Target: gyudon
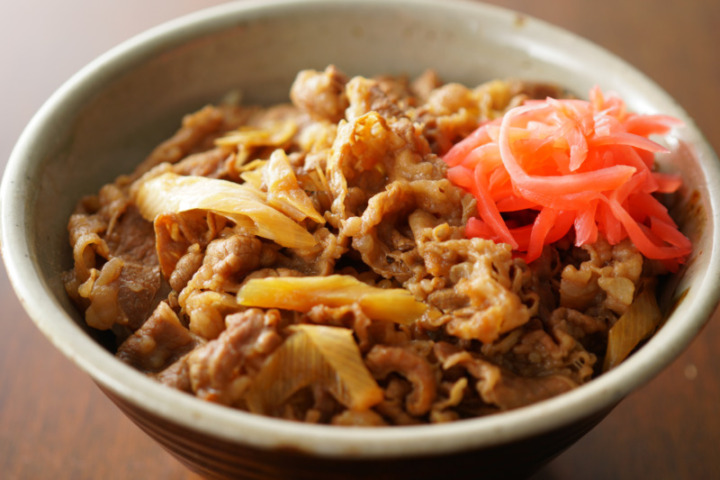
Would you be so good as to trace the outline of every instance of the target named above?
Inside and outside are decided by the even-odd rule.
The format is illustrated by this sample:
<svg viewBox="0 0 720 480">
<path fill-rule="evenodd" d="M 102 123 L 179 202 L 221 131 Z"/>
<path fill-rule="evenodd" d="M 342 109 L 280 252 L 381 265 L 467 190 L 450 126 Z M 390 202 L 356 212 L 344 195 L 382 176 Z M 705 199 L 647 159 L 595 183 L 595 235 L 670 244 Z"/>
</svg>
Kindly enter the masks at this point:
<svg viewBox="0 0 720 480">
<path fill-rule="evenodd" d="M 75 267 L 65 275 L 65 286 L 90 327 L 115 333 L 117 357 L 159 381 L 204 399 L 260 414 L 335 425 L 396 425 L 459 420 L 523 406 L 571 390 L 620 360 L 659 324 L 652 277 L 682 262 L 690 247 L 656 202 L 651 216 L 628 212 L 636 228 L 617 209 L 635 190 L 651 196 L 674 190 L 677 180 L 653 171 L 653 147 L 636 139 L 671 128 L 670 120 L 658 117 L 630 127 L 626 112 L 614 112 L 615 124 L 597 116 L 600 110 L 623 105 L 596 92 L 592 103 L 561 103 L 565 93 L 552 86 L 512 81 L 492 81 L 473 88 L 442 82 L 431 70 L 411 82 L 402 77 L 349 78 L 332 66 L 323 71 L 300 71 L 290 91 L 291 102 L 267 108 L 228 103 L 207 107 L 186 116 L 176 134 L 156 148 L 134 172 L 100 188 L 99 194 L 82 199 L 68 222 Z M 592 173 L 603 189 L 579 195 L 574 178 Z M 646 259 L 636 230 L 666 254 Z M 625 147 L 638 153 L 630 167 L 608 158 Z M 560 181 L 556 196 L 540 194 L 548 181 Z M 573 199 L 593 209 L 571 207 Z M 552 122 L 542 112 L 566 119 Z M 592 110 L 593 124 L 581 108 Z"/>
</svg>

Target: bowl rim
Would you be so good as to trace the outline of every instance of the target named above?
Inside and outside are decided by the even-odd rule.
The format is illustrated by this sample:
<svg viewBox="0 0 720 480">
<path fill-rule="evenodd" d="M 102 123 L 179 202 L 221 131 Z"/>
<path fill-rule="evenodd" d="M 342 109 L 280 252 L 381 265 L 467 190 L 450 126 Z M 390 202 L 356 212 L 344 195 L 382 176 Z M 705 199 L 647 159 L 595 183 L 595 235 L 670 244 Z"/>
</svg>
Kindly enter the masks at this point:
<svg viewBox="0 0 720 480">
<path fill-rule="evenodd" d="M 206 402 L 164 386 L 119 361 L 76 325 L 51 295 L 39 295 L 48 288 L 35 273 L 36 267 L 26 241 L 27 205 L 18 193 L 23 191 L 24 161 L 33 154 L 33 139 L 53 121 L 55 112 L 87 95 L 84 91 L 116 72 L 145 58 L 157 51 L 179 45 L 188 34 L 192 36 L 229 27 L 239 18 L 250 15 L 270 15 L 274 9 L 355 8 L 354 0 L 325 1 L 321 0 L 247 0 L 222 4 L 182 16 L 134 36 L 100 56 L 66 81 L 42 106 L 24 130 L 10 156 L 0 188 L 2 254 L 11 283 L 26 312 L 43 333 L 61 352 L 102 386 L 137 407 L 189 429 L 258 448 L 288 448 L 323 456 L 358 456 L 377 458 L 416 455 L 438 454 L 507 443 L 578 421 L 597 411 L 612 407 L 631 391 L 650 380 L 674 359 L 700 330 L 716 308 L 720 295 L 713 287 L 720 282 L 720 246 L 713 245 L 709 253 L 708 279 L 696 292 L 691 325 L 667 324 L 647 343 L 654 348 L 642 348 L 617 368 L 568 393 L 519 409 L 490 416 L 442 424 L 374 429 L 364 429 L 297 423 L 255 415 Z M 533 17 L 500 7 L 462 0 L 440 2 L 433 0 L 366 0 L 362 8 L 417 8 L 453 9 L 476 16 L 488 16 L 510 22 L 522 17 L 524 27 L 553 40 L 570 42 L 604 62 L 622 69 L 655 91 L 658 98 L 676 107 L 673 113 L 685 121 L 693 144 L 705 161 L 701 166 L 705 177 L 720 181 L 720 162 L 684 110 L 650 79 L 615 55 L 579 36 Z M 720 237 L 720 193 L 710 188 L 713 239 Z M 652 354 L 663 349 L 667 354 L 660 359 Z"/>
</svg>

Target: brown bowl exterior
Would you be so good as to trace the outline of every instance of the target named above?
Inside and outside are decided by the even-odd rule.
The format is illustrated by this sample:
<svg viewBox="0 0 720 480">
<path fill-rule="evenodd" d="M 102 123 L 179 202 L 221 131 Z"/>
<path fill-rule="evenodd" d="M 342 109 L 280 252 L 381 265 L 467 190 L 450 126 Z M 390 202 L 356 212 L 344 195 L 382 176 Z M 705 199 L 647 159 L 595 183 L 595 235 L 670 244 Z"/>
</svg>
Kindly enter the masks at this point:
<svg viewBox="0 0 720 480">
<path fill-rule="evenodd" d="M 404 480 L 471 479 L 496 480 L 525 478 L 557 456 L 592 429 L 613 409 L 612 405 L 568 425 L 512 442 L 445 454 L 379 458 L 334 458 L 308 454 L 293 448 L 277 448 L 271 449 L 255 448 L 236 442 L 221 439 L 167 420 L 131 403 L 100 385 L 104 393 L 139 427 L 191 470 L 205 478 L 221 480 L 241 479 L 254 480 L 356 480 L 371 479 Z"/>
</svg>

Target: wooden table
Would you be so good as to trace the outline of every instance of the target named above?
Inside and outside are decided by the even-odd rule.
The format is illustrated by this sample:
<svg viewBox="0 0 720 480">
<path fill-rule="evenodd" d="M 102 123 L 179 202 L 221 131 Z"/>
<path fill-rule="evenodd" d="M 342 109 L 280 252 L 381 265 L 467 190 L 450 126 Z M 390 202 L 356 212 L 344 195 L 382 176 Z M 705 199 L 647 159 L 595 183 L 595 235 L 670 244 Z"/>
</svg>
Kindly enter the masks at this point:
<svg viewBox="0 0 720 480">
<path fill-rule="evenodd" d="M 197 479 L 123 416 L 84 374 L 55 350 L 30 321 L 15 298 L 3 269 L 0 273 L 1 324 L 3 333 L 0 337 L 0 477 L 7 479 L 127 479 L 134 478 Z M 686 352 L 659 376 L 624 401 L 593 431 L 534 476 L 534 480 L 593 479 L 720 479 L 720 320 L 715 317 Z M 584 0 L 574 1 L 490 0 L 574 31 L 613 51 L 649 75 L 679 101 L 695 119 L 716 150 L 720 152 L 720 128 L 716 118 L 720 104 L 720 2 L 713 0 L 662 2 L 650 0 Z M 89 0 L 24 0 L 20 2 L 3 1 L 0 10 L 0 60 L 2 66 L 3 118 L 0 133 L 0 163 L 3 167 L 12 146 L 31 115 L 57 86 L 88 61 L 121 41 L 153 25 L 191 11 L 222 2 L 218 0 L 125 0 L 121 2 L 96 2 Z"/>
</svg>

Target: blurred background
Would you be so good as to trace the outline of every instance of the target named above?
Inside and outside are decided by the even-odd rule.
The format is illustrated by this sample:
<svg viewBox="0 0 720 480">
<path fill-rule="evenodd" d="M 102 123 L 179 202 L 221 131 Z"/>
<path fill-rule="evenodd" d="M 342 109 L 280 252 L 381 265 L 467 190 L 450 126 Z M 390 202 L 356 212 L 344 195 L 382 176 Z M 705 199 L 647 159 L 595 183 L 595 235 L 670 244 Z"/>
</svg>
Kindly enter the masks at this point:
<svg viewBox="0 0 720 480">
<path fill-rule="evenodd" d="M 0 471 L 3 478 L 121 479 L 138 478 L 197 479 L 125 418 L 83 373 L 59 354 L 31 323 L 12 292 L 4 269 L 0 268 Z M 714 318 L 688 351 L 657 378 L 622 402 L 600 426 L 534 476 L 533 480 L 664 478 L 671 479 L 720 478 L 720 373 L 719 369 L 720 320 Z M 716 0 L 600 0 L 545 0 L 490 0 L 486 1 L 553 23 L 595 42 L 633 64 L 671 94 L 693 117 L 716 151 L 720 151 L 720 124 L 717 120 L 720 103 L 720 2 Z M 82 66 L 115 45 L 155 25 L 196 10 L 224 3 L 220 0 L 125 0 L 116 3 L 85 0 L 3 0 L 0 6 L 0 83 L 4 112 L 0 132 L 0 172 L 23 128 L 52 92 Z"/>
</svg>

